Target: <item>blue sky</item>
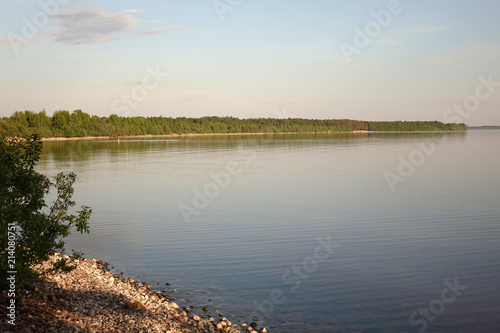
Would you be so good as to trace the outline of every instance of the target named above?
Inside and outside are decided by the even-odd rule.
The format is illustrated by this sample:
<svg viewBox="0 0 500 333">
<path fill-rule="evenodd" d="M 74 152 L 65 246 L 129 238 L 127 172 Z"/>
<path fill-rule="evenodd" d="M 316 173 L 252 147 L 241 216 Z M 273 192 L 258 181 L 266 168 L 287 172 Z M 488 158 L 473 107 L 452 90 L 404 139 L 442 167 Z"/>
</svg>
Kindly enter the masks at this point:
<svg viewBox="0 0 500 333">
<path fill-rule="evenodd" d="M 469 1 L 457 0 L 325 1 L 246 0 L 122 1 L 58 0 L 0 0 L 0 73 L 1 79 L 0 116 L 8 116 L 17 110 L 47 111 L 80 109 L 91 114 L 101 115 L 196 117 L 208 115 L 233 116 L 243 118 L 260 117 L 345 118 L 367 120 L 429 120 L 464 122 L 470 125 L 500 125 L 500 2 L 496 0 Z"/>
</svg>

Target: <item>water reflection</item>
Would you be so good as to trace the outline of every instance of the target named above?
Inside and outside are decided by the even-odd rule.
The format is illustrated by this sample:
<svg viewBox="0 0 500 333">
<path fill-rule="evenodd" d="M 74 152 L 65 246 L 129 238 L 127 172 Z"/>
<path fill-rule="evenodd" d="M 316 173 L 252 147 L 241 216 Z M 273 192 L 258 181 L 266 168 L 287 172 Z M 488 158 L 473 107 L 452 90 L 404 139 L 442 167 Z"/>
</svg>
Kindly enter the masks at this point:
<svg viewBox="0 0 500 333">
<path fill-rule="evenodd" d="M 357 145 L 362 145 L 367 143 L 376 144 L 383 142 L 401 143 L 412 139 L 429 140 L 440 142 L 444 139 L 454 141 L 465 140 L 467 132 L 426 132 L 416 133 L 356 133 L 306 134 L 260 135 L 203 136 L 183 137 L 176 139 L 154 139 L 146 138 L 142 139 L 100 140 L 84 140 L 50 141 L 44 143 L 43 160 L 66 161 L 84 161 L 104 152 L 111 155 L 158 150 L 167 150 L 183 152 L 196 151 L 207 151 L 232 149 L 241 147 L 247 149 L 262 149 L 286 147 L 294 148 L 303 147 L 301 148 L 336 145 L 350 146 Z"/>
<path fill-rule="evenodd" d="M 472 332 L 482 317 L 481 332 L 497 332 L 500 297 L 497 292 L 499 240 L 500 157 L 496 154 L 500 133 L 394 133 L 185 137 L 165 140 L 71 141 L 45 143 L 40 172 L 54 173 L 60 170 L 74 170 L 79 176 L 76 190 L 77 200 L 94 209 L 90 236 L 73 235 L 67 244 L 109 262 L 128 275 L 155 284 L 168 282 L 188 304 L 200 308 L 206 305 L 212 315 L 218 309 L 234 322 L 245 320 L 255 309 L 255 302 L 265 302 L 274 288 L 282 290 L 287 300 L 264 319 L 277 332 L 329 332 L 334 331 L 399 332 L 416 330 L 408 321 L 411 313 L 438 297 L 445 279 L 457 278 L 470 288 L 428 327 L 428 331 L 453 332 Z M 180 203 L 192 204 L 195 189 L 201 190 L 231 161 L 239 162 L 240 171 L 188 225 L 177 209 Z M 385 171 L 397 169 L 400 156 L 407 157 L 421 142 L 437 144 L 435 152 L 392 194 L 383 176 Z M 300 287 L 293 290 L 283 275 L 312 255 L 318 239 L 329 235 L 341 244 L 335 253 L 300 281 Z"/>
</svg>

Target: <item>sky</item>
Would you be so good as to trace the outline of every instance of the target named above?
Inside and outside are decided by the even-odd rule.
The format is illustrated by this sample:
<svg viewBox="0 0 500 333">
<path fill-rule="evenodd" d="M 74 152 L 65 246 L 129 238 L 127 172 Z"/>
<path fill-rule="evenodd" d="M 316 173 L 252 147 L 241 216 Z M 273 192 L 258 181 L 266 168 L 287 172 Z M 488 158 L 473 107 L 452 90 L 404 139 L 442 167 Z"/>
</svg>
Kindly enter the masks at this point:
<svg viewBox="0 0 500 333">
<path fill-rule="evenodd" d="M 93 115 L 189 117 L 214 116 L 337 119 L 343 118 L 374 121 L 395 120 L 434 120 L 446 122 L 463 122 L 471 126 L 500 124 L 500 1 L 496 0 L 370 0 L 182 0 L 105 0 L 0 0 L 0 116 L 9 116 L 17 110 L 45 111 L 50 115 L 57 110 L 81 110 Z"/>
</svg>

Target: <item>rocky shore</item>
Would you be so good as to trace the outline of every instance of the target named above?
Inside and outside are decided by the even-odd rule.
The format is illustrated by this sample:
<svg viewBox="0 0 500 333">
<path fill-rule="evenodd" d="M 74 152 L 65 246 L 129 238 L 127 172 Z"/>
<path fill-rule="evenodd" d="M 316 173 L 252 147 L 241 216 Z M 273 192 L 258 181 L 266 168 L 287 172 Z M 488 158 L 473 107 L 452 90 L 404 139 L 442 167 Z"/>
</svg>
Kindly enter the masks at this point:
<svg viewBox="0 0 500 333">
<path fill-rule="evenodd" d="M 160 332 L 164 333 L 191 332 L 224 332 L 228 333 L 245 332 L 266 332 L 266 329 L 258 330 L 244 324 L 239 327 L 228 320 L 221 315 L 217 318 L 194 315 L 189 310 L 180 308 L 176 303 L 169 301 L 168 297 L 158 292 L 151 292 L 152 287 L 144 283 L 138 283 L 121 275 L 113 275 L 104 263 L 81 258 L 75 259 L 57 253 L 38 268 L 46 270 L 62 258 L 69 259 L 77 268 L 70 272 L 45 273 L 45 281 L 22 286 L 18 292 L 17 316 L 15 327 L 2 320 L 0 327 L 1 332 L 103 332 Z"/>
</svg>

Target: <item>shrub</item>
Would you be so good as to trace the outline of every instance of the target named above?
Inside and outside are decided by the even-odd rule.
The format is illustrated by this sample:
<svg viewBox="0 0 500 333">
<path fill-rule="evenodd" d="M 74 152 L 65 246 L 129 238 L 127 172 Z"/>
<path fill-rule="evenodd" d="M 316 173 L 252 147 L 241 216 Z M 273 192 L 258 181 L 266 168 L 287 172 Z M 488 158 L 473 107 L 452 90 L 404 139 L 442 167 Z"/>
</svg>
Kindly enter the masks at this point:
<svg viewBox="0 0 500 333">
<path fill-rule="evenodd" d="M 35 166 L 41 155 L 42 143 L 36 134 L 26 139 L 1 139 L 0 144 L 0 224 L 1 228 L 0 239 L 0 286 L 3 291 L 6 287 L 6 277 L 7 271 L 16 271 L 16 278 L 18 282 L 29 282 L 38 279 L 38 274 L 31 267 L 46 260 L 57 251 L 61 251 L 65 248 L 63 238 L 69 236 L 73 226 L 80 232 L 89 232 L 88 225 L 92 210 L 86 206 L 81 206 L 81 210 L 72 215 L 67 211 L 76 204 L 71 198 L 74 192 L 73 185 L 77 176 L 73 173 L 59 173 L 53 180 L 35 171 Z M 51 207 L 47 206 L 44 199 L 52 187 L 56 192 L 56 198 Z M 13 256 L 15 264 L 11 260 Z"/>
</svg>

